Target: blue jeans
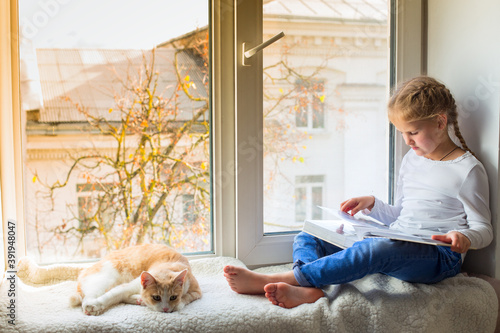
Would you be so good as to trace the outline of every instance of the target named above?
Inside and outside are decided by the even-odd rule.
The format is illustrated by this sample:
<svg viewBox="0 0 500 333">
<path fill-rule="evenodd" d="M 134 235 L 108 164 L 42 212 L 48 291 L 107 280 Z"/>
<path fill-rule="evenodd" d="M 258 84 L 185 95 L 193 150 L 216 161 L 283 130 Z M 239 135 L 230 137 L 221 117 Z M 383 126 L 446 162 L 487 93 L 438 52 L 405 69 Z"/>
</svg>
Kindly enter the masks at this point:
<svg viewBox="0 0 500 333">
<path fill-rule="evenodd" d="M 462 261 L 461 254 L 454 252 L 448 247 L 428 245 L 416 243 L 390 240 L 383 238 L 368 238 L 356 243 L 351 247 L 344 250 L 332 244 L 325 242 L 301 231 L 295 238 L 293 246 L 293 257 L 294 261 L 293 270 L 296 279 L 301 286 L 321 288 L 327 285 L 346 283 L 363 277 L 369 274 L 382 273 L 408 282 L 423 283 L 436 283 L 446 278 L 454 276 L 460 272 Z"/>
</svg>

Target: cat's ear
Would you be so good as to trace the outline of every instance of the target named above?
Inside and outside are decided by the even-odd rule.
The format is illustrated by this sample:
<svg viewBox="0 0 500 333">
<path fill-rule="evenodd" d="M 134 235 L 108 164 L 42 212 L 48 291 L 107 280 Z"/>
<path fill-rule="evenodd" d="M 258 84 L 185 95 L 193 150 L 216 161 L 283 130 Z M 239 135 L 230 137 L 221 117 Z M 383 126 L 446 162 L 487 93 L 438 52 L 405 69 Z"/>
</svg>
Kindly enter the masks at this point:
<svg viewBox="0 0 500 333">
<path fill-rule="evenodd" d="M 156 280 L 155 279 L 151 274 L 146 271 L 143 271 L 140 277 L 141 279 L 141 284 L 143 288 L 147 288 L 149 286 L 153 284 L 156 284 Z"/>
<path fill-rule="evenodd" d="M 184 282 L 186 275 L 188 271 L 189 270 L 185 269 L 179 273 L 176 277 L 174 281 L 176 283 L 177 283 L 182 286 Z"/>
</svg>

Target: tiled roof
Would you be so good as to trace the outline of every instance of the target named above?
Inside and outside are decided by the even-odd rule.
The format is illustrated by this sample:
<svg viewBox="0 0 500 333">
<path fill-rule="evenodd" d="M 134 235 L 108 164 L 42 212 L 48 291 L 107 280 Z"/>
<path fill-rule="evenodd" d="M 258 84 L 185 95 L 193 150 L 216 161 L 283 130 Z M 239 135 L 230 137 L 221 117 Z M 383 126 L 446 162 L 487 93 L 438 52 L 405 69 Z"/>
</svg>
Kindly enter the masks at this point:
<svg viewBox="0 0 500 333">
<path fill-rule="evenodd" d="M 285 18 L 295 18 L 302 17 L 312 19 L 316 19 L 359 20 L 368 20 L 387 21 L 388 4 L 387 0 L 275 0 L 265 3 L 263 13 L 264 17 L 277 16 Z"/>
<path fill-rule="evenodd" d="M 121 115 L 117 112 L 109 112 L 110 108 L 115 108 L 115 97 L 126 94 L 124 82 L 138 80 L 141 76 L 140 71 L 144 66 L 144 59 L 151 60 L 151 51 L 131 50 L 75 49 L 40 49 L 36 51 L 43 98 L 43 107 L 40 111 L 40 123 L 82 122 L 86 120 L 84 115 L 74 106 L 74 102 L 86 108 L 93 115 L 101 116 L 109 120 L 119 120 Z M 174 70 L 175 49 L 157 49 L 155 59 L 155 69 L 159 74 L 158 86 L 157 90 L 165 97 L 172 95 L 175 91 L 177 76 Z M 189 75 L 190 81 L 194 82 L 190 89 L 194 95 L 206 97 L 206 91 L 203 82 L 202 73 L 198 64 L 200 59 L 189 52 L 180 52 L 177 57 L 182 79 Z M 204 102 L 193 102 L 181 93 L 178 103 L 182 111 L 178 120 L 187 119 L 192 115 L 192 110 L 200 106 Z"/>
</svg>

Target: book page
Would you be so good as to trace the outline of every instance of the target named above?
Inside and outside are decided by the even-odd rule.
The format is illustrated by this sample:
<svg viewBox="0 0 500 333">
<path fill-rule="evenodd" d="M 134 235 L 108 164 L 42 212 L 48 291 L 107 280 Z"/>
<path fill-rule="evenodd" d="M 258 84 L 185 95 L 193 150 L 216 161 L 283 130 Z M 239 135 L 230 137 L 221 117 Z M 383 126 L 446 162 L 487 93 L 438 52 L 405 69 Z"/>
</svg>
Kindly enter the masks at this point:
<svg viewBox="0 0 500 333">
<path fill-rule="evenodd" d="M 303 231 L 325 241 L 333 244 L 345 249 L 361 239 L 352 224 L 346 221 L 338 219 L 339 220 L 305 220 L 304 224 Z"/>
<path fill-rule="evenodd" d="M 451 244 L 433 240 L 430 236 L 424 235 L 414 235 L 397 230 L 391 229 L 386 225 L 380 222 L 375 222 L 371 220 L 356 217 L 342 211 L 320 206 L 318 207 L 344 221 L 348 222 L 355 231 L 359 239 L 365 238 L 376 237 L 390 238 L 390 239 L 414 242 L 434 245 L 451 246 Z"/>
<path fill-rule="evenodd" d="M 321 206 L 318 206 L 318 207 L 334 216 L 343 220 L 351 222 L 353 225 L 366 226 L 368 225 L 377 228 L 384 229 L 388 229 L 388 227 L 381 222 L 375 222 L 374 218 L 366 219 L 360 218 L 356 216 L 351 216 L 351 215 L 340 210 L 336 210 L 334 209 Z"/>
</svg>

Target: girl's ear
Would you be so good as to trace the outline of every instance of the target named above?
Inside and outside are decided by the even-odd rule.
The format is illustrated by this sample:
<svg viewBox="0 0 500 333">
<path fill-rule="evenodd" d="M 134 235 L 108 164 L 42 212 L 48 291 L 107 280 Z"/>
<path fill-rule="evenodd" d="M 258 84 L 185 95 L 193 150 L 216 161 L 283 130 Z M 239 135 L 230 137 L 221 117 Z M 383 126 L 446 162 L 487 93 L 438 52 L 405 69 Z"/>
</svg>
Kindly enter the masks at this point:
<svg viewBox="0 0 500 333">
<path fill-rule="evenodd" d="M 151 285 L 156 283 L 156 281 L 154 277 L 149 273 L 146 271 L 142 272 L 142 273 L 140 277 L 141 280 L 141 284 L 144 289 Z"/>
<path fill-rule="evenodd" d="M 437 116 L 438 126 L 439 129 L 443 129 L 447 128 L 447 125 L 448 121 L 446 113 L 442 113 Z"/>
</svg>

